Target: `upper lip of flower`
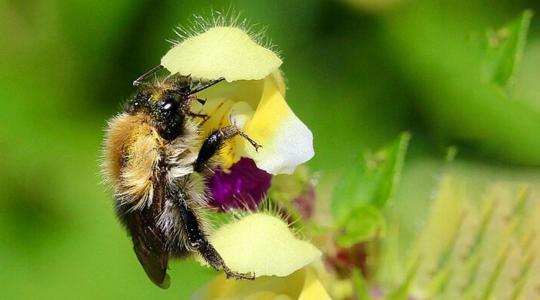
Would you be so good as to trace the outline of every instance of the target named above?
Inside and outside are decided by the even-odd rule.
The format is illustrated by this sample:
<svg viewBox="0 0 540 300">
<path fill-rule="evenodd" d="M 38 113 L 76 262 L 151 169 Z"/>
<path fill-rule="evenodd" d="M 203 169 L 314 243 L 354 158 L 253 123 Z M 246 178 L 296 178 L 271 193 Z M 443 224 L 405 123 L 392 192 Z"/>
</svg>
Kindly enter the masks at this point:
<svg viewBox="0 0 540 300">
<path fill-rule="evenodd" d="M 292 173 L 297 166 L 311 159 L 314 154 L 313 147 L 313 137 L 310 130 L 300 121 L 284 100 L 285 88 L 279 67 L 283 61 L 272 51 L 259 45 L 247 34 L 242 29 L 234 27 L 213 27 L 202 33 L 188 38 L 173 47 L 162 59 L 161 64 L 172 73 L 178 73 L 208 80 L 225 78 L 227 82 L 222 82 L 197 94 L 197 96 L 208 100 L 203 107 L 194 102 L 193 110 L 211 117 L 201 125 L 202 136 L 207 135 L 213 130 L 230 125 L 235 125 L 263 147 L 257 152 L 244 139 L 237 137 L 226 142 L 220 154 L 220 159 L 224 168 L 228 169 L 243 156 L 253 159 L 259 168 L 271 174 Z"/>
<path fill-rule="evenodd" d="M 232 26 L 218 26 L 210 28 L 204 32 L 187 38 L 176 45 L 165 54 L 161 61 L 161 65 L 168 69 L 171 73 L 190 74 L 194 77 L 212 80 L 224 77 L 229 82 L 240 80 L 259 80 L 265 78 L 280 67 L 282 60 L 272 51 L 261 46 L 242 29 Z"/>
</svg>

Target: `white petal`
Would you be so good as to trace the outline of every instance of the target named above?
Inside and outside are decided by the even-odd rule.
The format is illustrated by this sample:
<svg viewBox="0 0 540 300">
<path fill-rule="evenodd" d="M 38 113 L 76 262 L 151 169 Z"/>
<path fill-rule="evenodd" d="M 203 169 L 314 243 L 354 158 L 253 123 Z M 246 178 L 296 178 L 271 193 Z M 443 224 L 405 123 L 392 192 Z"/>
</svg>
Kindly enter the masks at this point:
<svg viewBox="0 0 540 300">
<path fill-rule="evenodd" d="M 256 163 L 258 167 L 272 174 L 291 174 L 297 166 L 311 159 L 314 155 L 313 142 L 313 136 L 311 132 L 307 127 L 294 113 L 286 103 L 274 80 L 269 79 L 265 81 L 265 86 L 261 101 L 258 106 L 252 119 L 245 127 L 245 132 L 253 139 L 263 146 L 257 153 L 250 145 L 246 143 L 244 151 L 246 156 L 252 158 Z"/>
</svg>

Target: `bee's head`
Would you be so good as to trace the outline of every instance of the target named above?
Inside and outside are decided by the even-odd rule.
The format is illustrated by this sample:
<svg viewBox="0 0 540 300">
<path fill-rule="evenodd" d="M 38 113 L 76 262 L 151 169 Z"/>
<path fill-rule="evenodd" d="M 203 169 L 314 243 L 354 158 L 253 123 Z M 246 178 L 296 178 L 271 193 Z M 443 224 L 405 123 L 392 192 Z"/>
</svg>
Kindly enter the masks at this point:
<svg viewBox="0 0 540 300">
<path fill-rule="evenodd" d="M 162 138 L 166 140 L 173 140 L 179 136 L 182 132 L 185 116 L 182 107 L 185 103 L 186 97 L 176 89 L 162 89 L 141 89 L 136 95 L 130 99 L 126 108 L 126 112 L 133 114 L 142 112 L 150 116 L 153 124 Z"/>
<path fill-rule="evenodd" d="M 182 132 L 185 116 L 181 108 L 185 99 L 177 93 L 165 91 L 155 98 L 150 100 L 150 112 L 154 125 L 160 136 L 166 140 L 173 140 L 179 136 Z"/>
<path fill-rule="evenodd" d="M 166 140 L 175 140 L 183 131 L 186 112 L 189 113 L 190 105 L 191 100 L 196 100 L 203 105 L 205 101 L 194 96 L 194 95 L 226 79 L 223 78 L 209 81 L 198 81 L 194 86 L 190 76 L 174 76 L 161 82 L 157 82 L 153 84 L 146 84 L 138 83 L 143 87 L 139 91 L 128 103 L 126 111 L 132 114 L 142 112 L 151 116 L 152 122 L 161 137 Z"/>
</svg>

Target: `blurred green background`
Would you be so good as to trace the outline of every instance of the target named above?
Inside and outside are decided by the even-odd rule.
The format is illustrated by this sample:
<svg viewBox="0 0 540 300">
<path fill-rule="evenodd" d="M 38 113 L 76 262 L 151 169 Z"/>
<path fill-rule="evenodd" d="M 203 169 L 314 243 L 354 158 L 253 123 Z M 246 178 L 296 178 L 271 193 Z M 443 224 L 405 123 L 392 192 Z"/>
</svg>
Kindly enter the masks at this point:
<svg viewBox="0 0 540 300">
<path fill-rule="evenodd" d="M 106 120 L 119 110 L 123 101 L 133 92 L 132 80 L 156 64 L 171 45 L 165 41 L 174 38 L 174 26 L 189 24 L 193 14 L 207 14 L 213 9 L 240 11 L 251 23 L 268 26 L 267 35 L 280 50 L 288 86 L 287 99 L 293 109 L 314 132 L 316 156 L 309 164 L 312 169 L 330 177 L 340 172 L 361 150 L 377 148 L 393 139 L 402 131 L 409 130 L 413 135 L 398 199 L 416 198 L 404 206 L 412 217 L 429 198 L 432 185 L 449 146 L 458 146 L 457 162 L 475 166 L 485 173 L 497 173 L 501 170 L 513 177 L 526 180 L 538 178 L 540 161 L 540 21 L 533 17 L 521 63 L 507 88 L 499 89 L 482 79 L 482 52 L 477 43 L 489 29 L 496 29 L 519 17 L 525 8 L 540 12 L 540 2 L 532 0 L 484 1 L 379 1 L 375 0 L 309 1 L 266 0 L 261 1 L 55 1 L 0 0 L 0 231 L 0 285 L 3 299 L 114 298 L 148 299 L 155 298 L 184 299 L 215 274 L 188 261 L 174 263 L 171 268 L 172 287 L 165 291 L 158 289 L 147 279 L 131 249 L 130 240 L 115 219 L 110 192 L 102 184 L 99 172 L 100 150 Z"/>
</svg>

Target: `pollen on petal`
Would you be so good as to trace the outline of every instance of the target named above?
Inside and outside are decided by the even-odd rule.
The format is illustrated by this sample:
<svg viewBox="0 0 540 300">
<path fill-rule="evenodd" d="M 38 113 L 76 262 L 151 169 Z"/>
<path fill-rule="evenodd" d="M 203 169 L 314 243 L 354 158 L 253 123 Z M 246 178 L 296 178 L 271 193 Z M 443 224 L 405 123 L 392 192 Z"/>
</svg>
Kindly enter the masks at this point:
<svg viewBox="0 0 540 300">
<path fill-rule="evenodd" d="M 228 173 L 221 169 L 217 169 L 212 177 L 208 181 L 208 185 L 212 198 L 208 205 L 224 210 L 235 209 L 255 209 L 267 193 L 271 183 L 272 175 L 260 169 L 258 169 L 254 161 L 248 158 L 241 158 L 238 162 L 234 164 Z"/>
</svg>

